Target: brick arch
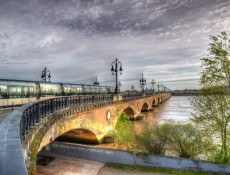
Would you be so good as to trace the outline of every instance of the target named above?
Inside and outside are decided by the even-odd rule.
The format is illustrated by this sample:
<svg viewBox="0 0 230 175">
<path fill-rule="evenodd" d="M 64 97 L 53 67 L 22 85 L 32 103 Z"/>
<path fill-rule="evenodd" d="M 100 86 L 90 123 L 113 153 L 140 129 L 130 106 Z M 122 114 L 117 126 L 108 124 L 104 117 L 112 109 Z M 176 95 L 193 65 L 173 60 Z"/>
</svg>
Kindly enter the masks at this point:
<svg viewBox="0 0 230 175">
<path fill-rule="evenodd" d="M 136 114 L 135 113 L 134 109 L 131 107 L 126 107 L 123 111 L 122 113 L 126 113 L 130 119 L 134 119 Z"/>
<path fill-rule="evenodd" d="M 47 131 L 43 137 L 40 143 L 40 147 L 39 147 L 38 151 L 42 149 L 41 148 L 45 146 L 52 141 L 53 141 L 60 136 L 65 133 L 72 130 L 82 129 L 86 130 L 96 136 L 95 141 L 96 139 L 98 143 L 101 143 L 103 140 L 105 133 L 104 129 L 105 127 L 98 122 L 95 122 L 91 120 L 84 119 L 84 116 L 83 118 L 79 118 L 74 116 L 69 120 L 62 120 L 52 125 Z M 85 120 L 85 122 L 82 122 L 82 120 Z"/>
<path fill-rule="evenodd" d="M 140 108 L 141 112 L 147 112 L 150 108 L 150 104 L 149 106 L 148 102 L 145 101 L 142 105 L 141 110 Z"/>
<path fill-rule="evenodd" d="M 96 135 L 95 131 L 92 131 L 94 130 L 87 128 L 89 129 L 83 128 L 76 128 L 78 129 L 73 129 L 66 132 L 61 135 L 54 140 L 57 141 L 66 141 L 66 140 L 76 143 L 85 143 L 98 144 L 99 142 L 99 141 Z"/>
</svg>

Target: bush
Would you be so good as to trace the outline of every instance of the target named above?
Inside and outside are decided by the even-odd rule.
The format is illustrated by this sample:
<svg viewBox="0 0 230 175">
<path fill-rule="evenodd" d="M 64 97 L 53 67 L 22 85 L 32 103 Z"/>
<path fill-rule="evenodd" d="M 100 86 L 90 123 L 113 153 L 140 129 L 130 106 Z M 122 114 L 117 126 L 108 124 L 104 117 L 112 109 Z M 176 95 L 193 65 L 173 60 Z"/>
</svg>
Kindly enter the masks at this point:
<svg viewBox="0 0 230 175">
<path fill-rule="evenodd" d="M 202 154 L 205 150 L 209 148 L 211 144 L 207 141 L 205 141 L 201 134 L 201 132 L 191 124 L 188 124 L 170 123 L 169 122 L 164 124 L 154 126 L 150 129 L 146 129 L 137 139 L 140 147 L 143 151 L 147 151 L 148 153 L 159 154 L 165 154 L 166 150 L 169 154 L 173 155 L 172 154 L 185 158 L 195 158 Z"/>
<path fill-rule="evenodd" d="M 155 154 L 165 154 L 167 141 L 167 131 L 165 125 L 157 125 L 153 127 L 145 130 L 141 135 L 137 136 L 137 141 L 139 149 L 140 149 L 145 152 Z"/>
</svg>

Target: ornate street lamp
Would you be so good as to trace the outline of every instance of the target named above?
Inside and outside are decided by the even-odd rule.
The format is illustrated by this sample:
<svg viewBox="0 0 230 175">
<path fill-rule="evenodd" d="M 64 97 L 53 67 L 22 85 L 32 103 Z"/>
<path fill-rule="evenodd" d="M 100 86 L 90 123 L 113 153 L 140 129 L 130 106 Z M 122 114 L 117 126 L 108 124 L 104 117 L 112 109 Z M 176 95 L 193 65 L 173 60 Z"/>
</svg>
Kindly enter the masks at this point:
<svg viewBox="0 0 230 175">
<path fill-rule="evenodd" d="M 115 93 L 118 94 L 119 93 L 118 80 L 118 73 L 119 71 L 121 75 L 122 74 L 123 68 L 122 67 L 122 63 L 121 62 L 117 60 L 117 59 L 116 57 L 115 61 L 114 61 L 110 64 L 112 65 L 111 70 L 113 76 L 115 71 L 116 81 Z"/>
<path fill-rule="evenodd" d="M 99 82 L 97 81 L 97 77 L 96 75 L 96 79 L 94 83 L 95 86 L 99 86 Z"/>
<path fill-rule="evenodd" d="M 151 83 L 153 87 L 153 95 L 155 93 L 155 89 L 154 89 L 156 82 L 153 78 Z"/>
<path fill-rule="evenodd" d="M 142 74 L 142 78 L 140 79 L 140 83 L 143 94 L 144 92 L 144 87 L 146 84 L 146 79 L 143 78 L 143 72 Z"/>
<path fill-rule="evenodd" d="M 51 81 L 51 71 L 49 70 L 45 67 L 43 71 L 42 72 L 42 76 L 41 74 L 42 81 L 47 82 L 47 78 L 48 78 L 50 83 Z"/>
</svg>

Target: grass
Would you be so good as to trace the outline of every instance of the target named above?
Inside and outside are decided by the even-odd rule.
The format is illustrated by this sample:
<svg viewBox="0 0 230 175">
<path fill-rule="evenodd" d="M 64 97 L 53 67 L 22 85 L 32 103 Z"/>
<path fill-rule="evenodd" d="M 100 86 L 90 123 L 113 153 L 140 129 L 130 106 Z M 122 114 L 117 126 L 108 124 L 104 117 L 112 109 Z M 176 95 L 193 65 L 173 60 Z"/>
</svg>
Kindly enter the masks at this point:
<svg viewBox="0 0 230 175">
<path fill-rule="evenodd" d="M 113 169 L 124 170 L 140 172 L 145 172 L 162 173 L 168 174 L 181 175 L 218 175 L 220 173 L 203 172 L 199 172 L 183 170 L 179 170 L 163 168 L 156 168 L 152 167 L 138 166 L 129 165 L 117 164 L 106 164 L 106 167 L 112 168 Z"/>
</svg>

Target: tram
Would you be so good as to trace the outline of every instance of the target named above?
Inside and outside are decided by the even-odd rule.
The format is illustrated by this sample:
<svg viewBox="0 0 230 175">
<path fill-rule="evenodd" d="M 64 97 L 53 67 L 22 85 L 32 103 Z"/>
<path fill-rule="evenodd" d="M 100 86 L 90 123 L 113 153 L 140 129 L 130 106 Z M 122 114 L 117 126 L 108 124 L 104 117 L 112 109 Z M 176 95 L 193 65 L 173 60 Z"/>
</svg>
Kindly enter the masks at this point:
<svg viewBox="0 0 230 175">
<path fill-rule="evenodd" d="M 7 107 L 11 106 L 20 105 L 36 101 L 37 100 L 49 98 L 57 96 L 62 96 L 81 95 L 104 94 L 114 93 L 114 88 L 108 86 L 88 85 L 81 84 L 63 83 L 56 83 L 46 82 L 36 81 L 16 80 L 4 79 L 0 79 L 0 107 Z"/>
</svg>

